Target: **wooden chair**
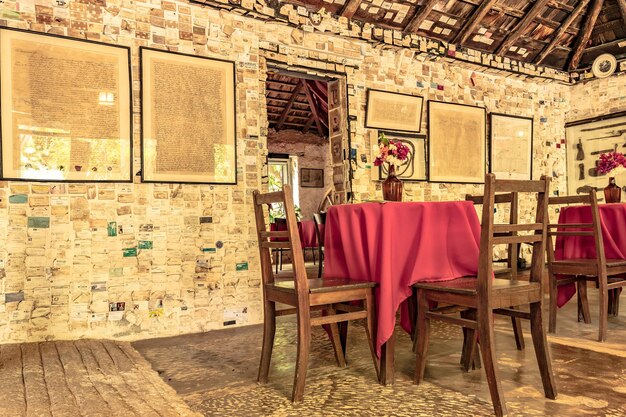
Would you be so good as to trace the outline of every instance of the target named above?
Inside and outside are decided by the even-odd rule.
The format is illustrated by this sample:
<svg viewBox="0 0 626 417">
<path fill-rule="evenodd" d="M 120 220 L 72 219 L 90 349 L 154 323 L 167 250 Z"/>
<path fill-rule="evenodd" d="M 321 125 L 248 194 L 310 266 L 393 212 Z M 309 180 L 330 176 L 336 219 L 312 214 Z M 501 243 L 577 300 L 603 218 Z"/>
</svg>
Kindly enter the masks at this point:
<svg viewBox="0 0 626 417">
<path fill-rule="evenodd" d="M 566 224 L 549 224 L 547 248 L 550 289 L 549 333 L 556 332 L 557 296 L 558 286 L 573 283 L 577 284 L 579 319 L 583 319 L 587 323 L 591 323 L 587 298 L 587 281 L 595 282 L 599 290 L 599 326 L 598 341 L 605 341 L 607 336 L 608 313 L 617 314 L 618 299 L 621 288 L 626 286 L 626 280 L 616 276 L 626 273 L 626 259 L 606 259 L 596 190 L 592 189 L 589 194 L 574 196 L 555 197 L 549 198 L 548 203 L 552 205 L 581 204 L 590 205 L 592 223 Z M 595 245 L 596 258 L 587 259 L 575 259 L 555 260 L 553 236 L 562 236 L 563 239 L 578 236 L 592 237 Z M 556 279 L 556 275 L 566 275 L 564 279 Z"/>
<path fill-rule="evenodd" d="M 323 237 L 320 231 L 319 225 L 325 224 L 326 216 L 326 212 L 320 212 L 318 213 L 314 213 L 313 216 L 315 224 L 315 230 L 317 238 L 318 246 L 319 259 L 318 278 L 322 277 L 323 264 L 324 258 L 324 246 Z"/>
<path fill-rule="evenodd" d="M 547 202 L 549 190 L 549 178 L 544 177 L 539 181 L 496 180 L 494 174 L 487 174 L 485 180 L 485 195 L 482 219 L 478 276 L 474 277 L 465 277 L 443 282 L 426 282 L 413 285 L 418 290 L 416 368 L 414 380 L 417 385 L 423 380 L 429 336 L 429 322 L 434 319 L 466 327 L 471 339 L 478 330 L 480 341 L 480 349 L 495 413 L 498 417 L 506 414 L 506 407 L 498 373 L 494 342 L 494 312 L 530 320 L 532 337 L 545 395 L 554 400 L 557 394 L 546 337 L 542 320 L 542 285 L 541 278 L 544 266 L 545 238 L 548 221 Z M 533 249 L 529 281 L 493 278 L 493 249 L 496 244 L 530 243 Z M 537 194 L 537 207 L 535 224 L 494 224 L 495 192 L 528 192 Z M 460 318 L 429 310 L 429 301 L 469 308 L 470 314 Z M 525 304 L 530 304 L 530 312 L 508 308 Z M 531 232 L 534 234 L 514 235 L 519 232 Z M 473 349 L 476 344 L 468 343 L 468 349 Z M 474 357 L 473 352 L 467 352 L 468 357 Z M 501 237 L 500 232 L 509 234 Z"/>
<path fill-rule="evenodd" d="M 307 279 L 303 253 L 299 236 L 291 189 L 289 185 L 285 185 L 282 191 L 260 194 L 258 190 L 253 191 L 253 198 L 263 281 L 264 311 L 264 329 L 262 351 L 258 376 L 258 381 L 264 383 L 268 382 L 268 377 L 276 327 L 276 317 L 291 314 L 297 315 L 297 355 L 292 398 L 294 402 L 301 401 L 303 396 L 309 353 L 312 325 L 328 325 L 337 363 L 342 367 L 346 365 L 343 347 L 339 339 L 338 323 L 359 319 L 366 319 L 366 331 L 370 349 L 378 373 L 378 369 L 373 342 L 373 334 L 375 327 L 374 295 L 373 290 L 376 283 L 341 279 Z M 263 205 L 277 202 L 283 203 L 286 211 L 287 231 L 267 231 L 264 214 Z M 281 280 L 276 280 L 272 269 L 270 249 L 281 248 L 291 250 L 293 269 L 290 279 L 284 279 L 286 271 L 281 272 Z M 276 303 L 286 304 L 292 308 L 276 311 Z M 363 307 L 349 304 L 355 301 L 362 301 Z M 314 317 L 311 313 L 323 311 L 324 315 Z"/>
<path fill-rule="evenodd" d="M 498 267 L 494 264 L 494 274 L 496 278 L 517 280 L 520 272 L 520 266 L 518 263 L 521 245 L 516 242 L 508 244 L 507 252 L 506 267 L 502 268 Z M 510 209 L 509 216 L 509 224 L 518 224 L 518 194 L 514 192 L 513 193 L 499 194 L 494 197 L 495 204 L 508 204 Z M 524 350 L 525 346 L 520 318 L 511 316 L 511 320 L 516 344 L 518 350 Z M 474 205 L 483 205 L 484 196 L 467 194 L 465 200 L 474 202 Z M 495 236 L 513 236 L 517 233 L 513 231 L 508 233 L 496 233 Z M 469 366 L 465 362 L 465 369 L 468 370 Z"/>
</svg>

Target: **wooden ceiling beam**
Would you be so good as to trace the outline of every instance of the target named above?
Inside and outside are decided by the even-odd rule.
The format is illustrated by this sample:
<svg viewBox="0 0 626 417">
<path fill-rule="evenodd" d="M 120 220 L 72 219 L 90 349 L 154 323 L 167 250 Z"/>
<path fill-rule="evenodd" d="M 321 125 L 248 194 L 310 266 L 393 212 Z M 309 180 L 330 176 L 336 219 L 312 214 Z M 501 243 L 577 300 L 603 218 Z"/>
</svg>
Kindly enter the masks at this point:
<svg viewBox="0 0 626 417">
<path fill-rule="evenodd" d="M 361 5 L 362 0 L 348 0 L 343 7 L 340 12 L 339 15 L 345 17 L 349 19 L 353 17 L 353 16 Z"/>
<path fill-rule="evenodd" d="M 482 20 L 486 14 L 490 11 L 497 0 L 483 0 L 482 4 L 472 13 L 471 18 L 466 21 L 462 28 L 458 33 L 454 39 L 453 43 L 461 45 L 468 39 L 475 30 Z"/>
<path fill-rule="evenodd" d="M 499 55 L 503 55 L 507 53 L 532 22 L 536 16 L 538 16 L 545 8 L 550 1 L 551 0 L 536 0 L 532 7 L 518 23 L 512 31 L 506 36 L 504 40 L 496 50 L 495 53 Z"/>
<path fill-rule="evenodd" d="M 304 91 L 307 97 L 311 111 L 312 115 L 315 120 L 316 125 L 320 136 L 324 136 L 324 134 L 319 115 L 318 110 L 312 95 L 308 86 L 307 84 L 304 89 Z"/>
<path fill-rule="evenodd" d="M 626 26 L 626 0 L 617 0 L 620 12 L 624 26 L 625 28 Z"/>
<path fill-rule="evenodd" d="M 577 37 L 569 63 L 568 67 L 569 71 L 577 69 L 596 22 L 602 8 L 604 0 L 593 0 L 593 2 L 588 10 L 583 26 L 578 37 Z"/>
<path fill-rule="evenodd" d="M 304 126 L 303 131 L 303 133 L 308 133 L 309 130 L 315 120 L 314 116 L 312 114 L 311 116 L 307 122 Z"/>
<path fill-rule="evenodd" d="M 558 45 L 561 38 L 566 32 L 574 21 L 579 15 L 587 6 L 590 0 L 581 0 L 574 10 L 563 22 L 557 31 L 553 35 L 552 39 L 548 45 L 546 45 L 536 58 L 533 63 L 539 64 L 552 52 L 554 48 Z"/>
<path fill-rule="evenodd" d="M 303 87 L 303 81 L 299 81 L 292 93 L 292 95 L 285 107 L 283 111 L 277 124 L 277 129 L 280 130 L 288 115 L 293 105 L 301 91 Z"/>
<path fill-rule="evenodd" d="M 438 0 L 426 0 L 424 4 L 415 14 L 408 23 L 403 30 L 404 34 L 416 33 L 424 20 L 426 19 L 434 7 L 438 2 Z"/>
</svg>

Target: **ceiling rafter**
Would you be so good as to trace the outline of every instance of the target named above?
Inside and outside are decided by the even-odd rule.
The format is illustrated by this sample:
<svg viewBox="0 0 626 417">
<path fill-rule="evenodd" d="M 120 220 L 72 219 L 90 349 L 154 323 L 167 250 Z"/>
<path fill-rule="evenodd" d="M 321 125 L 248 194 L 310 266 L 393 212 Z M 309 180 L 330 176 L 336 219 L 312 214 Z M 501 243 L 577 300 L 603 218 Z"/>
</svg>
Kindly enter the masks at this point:
<svg viewBox="0 0 626 417">
<path fill-rule="evenodd" d="M 545 46 L 534 61 L 536 64 L 540 64 L 554 49 L 558 45 L 561 38 L 566 32 L 570 26 L 583 10 L 588 6 L 589 0 L 581 0 L 574 11 L 565 19 L 557 31 L 553 35 L 552 39 L 549 44 Z"/>
<path fill-rule="evenodd" d="M 537 15 L 542 12 L 550 1 L 551 0 L 536 0 L 532 7 L 518 23 L 512 31 L 506 36 L 504 40 L 496 50 L 495 53 L 499 55 L 503 55 L 507 53 L 528 27 Z"/>
<path fill-rule="evenodd" d="M 424 4 L 415 14 L 408 23 L 403 30 L 404 33 L 416 33 L 422 23 L 430 13 L 438 2 L 438 0 L 427 0 Z"/>
<path fill-rule="evenodd" d="M 353 17 L 353 16 L 361 5 L 362 0 L 348 0 L 345 4 L 343 8 L 341 10 L 339 14 L 340 16 L 345 17 L 349 19 Z"/>
<path fill-rule="evenodd" d="M 579 35 L 576 40 L 571 57 L 569 62 L 568 69 L 573 70 L 577 69 L 583 54 L 584 50 L 588 43 L 592 32 L 602 7 L 604 0 L 593 0 L 593 2 L 588 10 L 587 16 Z"/>
<path fill-rule="evenodd" d="M 304 81 L 300 80 L 295 87 L 292 93 L 292 95 L 285 107 L 278 121 L 276 126 L 277 130 L 281 129 L 288 115 L 291 110 L 293 105 L 301 91 L 303 87 L 303 82 Z"/>
<path fill-rule="evenodd" d="M 312 115 L 315 121 L 318 132 L 320 136 L 324 136 L 324 132 L 322 126 L 319 115 L 318 110 L 308 85 L 306 85 L 304 89 L 306 96 L 310 106 Z"/>
<path fill-rule="evenodd" d="M 491 10 L 493 5 L 498 1 L 496 0 L 484 0 L 480 6 L 473 13 L 471 18 L 466 21 L 462 28 L 452 42 L 454 43 L 462 45 L 471 35 L 487 13 Z"/>
</svg>

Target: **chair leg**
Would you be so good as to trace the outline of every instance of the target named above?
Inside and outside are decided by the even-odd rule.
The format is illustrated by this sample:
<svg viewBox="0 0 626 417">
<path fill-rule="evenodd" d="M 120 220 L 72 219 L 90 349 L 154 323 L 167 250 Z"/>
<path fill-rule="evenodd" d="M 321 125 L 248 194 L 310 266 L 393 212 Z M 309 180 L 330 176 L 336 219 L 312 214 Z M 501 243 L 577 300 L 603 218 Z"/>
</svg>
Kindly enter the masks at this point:
<svg viewBox="0 0 626 417">
<path fill-rule="evenodd" d="M 322 260 L 323 260 L 321 256 L 320 255 L 320 260 L 318 266 L 318 278 L 321 278 L 322 276 L 322 264 L 323 264 Z"/>
<path fill-rule="evenodd" d="M 530 303 L 530 320 L 532 337 L 533 343 L 542 380 L 545 396 L 550 399 L 556 399 L 557 393 L 557 389 L 551 365 L 551 361 L 542 316 L 542 311 L 541 302 Z"/>
<path fill-rule="evenodd" d="M 549 295 L 550 299 L 549 304 L 549 324 L 548 333 L 556 333 L 556 326 L 557 304 L 557 284 L 555 276 L 550 272 L 549 275 Z"/>
<path fill-rule="evenodd" d="M 578 302 L 579 314 L 578 321 L 583 320 L 587 324 L 591 324 L 591 319 L 588 300 L 587 295 L 587 281 L 578 281 L 577 284 Z"/>
<path fill-rule="evenodd" d="M 331 338 L 331 342 L 333 346 L 334 351 L 337 364 L 340 367 L 346 367 L 346 363 L 344 349 L 342 343 L 340 339 L 340 333 L 339 328 L 337 322 L 329 324 Z M 336 315 L 337 311 L 332 307 L 326 309 L 328 315 Z"/>
<path fill-rule="evenodd" d="M 495 415 L 499 417 L 505 415 L 507 412 L 503 393 L 498 373 L 497 364 L 495 353 L 493 314 L 491 309 L 484 308 L 478 311 L 478 330 L 480 337 L 480 350 L 482 355 L 483 363 L 488 383 Z"/>
<path fill-rule="evenodd" d="M 298 312 L 297 325 L 297 330 L 298 334 L 297 339 L 297 354 L 294 381 L 292 397 L 292 402 L 298 402 L 302 401 L 303 397 L 308 364 L 310 345 L 311 333 L 310 312 L 308 308 Z"/>
<path fill-rule="evenodd" d="M 313 260 L 313 265 L 317 264 L 316 263 L 315 250 L 315 248 L 311 247 L 311 249 Z"/>
<path fill-rule="evenodd" d="M 376 371 L 377 379 L 381 380 L 380 379 L 380 363 L 377 357 L 376 352 L 375 342 L 376 338 L 376 311 L 374 299 L 374 294 L 373 289 L 368 289 L 366 293 L 365 306 L 367 313 L 366 334 L 372 358 Z"/>
<path fill-rule="evenodd" d="M 276 249 L 274 251 L 274 259 L 275 269 L 275 273 L 278 274 L 279 268 L 279 251 L 280 250 Z"/>
<path fill-rule="evenodd" d="M 425 315 L 429 308 L 427 299 L 423 290 L 418 290 L 417 297 L 417 307 L 416 334 L 416 364 L 414 376 L 414 384 L 420 384 L 424 376 L 429 338 L 429 321 Z"/>
<path fill-rule="evenodd" d="M 262 348 L 261 357 L 258 375 L 258 382 L 267 384 L 275 334 L 276 327 L 275 302 L 265 301 L 264 306 L 264 327 Z"/>
<path fill-rule="evenodd" d="M 607 279 L 606 275 L 605 277 L 598 276 L 599 288 L 599 329 L 598 340 L 602 342 L 606 340 L 607 333 L 608 319 L 608 300 Z"/>
<path fill-rule="evenodd" d="M 517 317 L 511 317 L 511 320 L 515 339 L 517 350 L 521 351 L 525 349 L 525 344 L 524 340 L 522 327 L 521 323 L 521 319 Z"/>
<path fill-rule="evenodd" d="M 477 348 L 478 337 L 477 330 L 463 327 L 464 337 L 463 352 L 462 354 L 461 363 L 465 372 L 468 372 L 472 369 L 481 369 L 481 363 Z M 476 321 L 476 310 L 469 310 L 461 312 L 461 318 Z"/>
</svg>

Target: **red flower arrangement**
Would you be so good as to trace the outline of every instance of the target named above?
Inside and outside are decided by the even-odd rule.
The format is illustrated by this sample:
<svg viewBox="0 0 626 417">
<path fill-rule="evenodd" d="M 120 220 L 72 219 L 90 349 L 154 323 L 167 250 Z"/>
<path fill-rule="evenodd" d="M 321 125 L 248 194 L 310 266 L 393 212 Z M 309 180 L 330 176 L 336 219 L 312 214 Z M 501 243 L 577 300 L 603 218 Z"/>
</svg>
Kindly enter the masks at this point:
<svg viewBox="0 0 626 417">
<path fill-rule="evenodd" d="M 601 174 L 607 174 L 611 172 L 615 175 L 622 171 L 626 170 L 626 158 L 623 153 L 618 152 L 614 151 L 615 152 L 610 152 L 601 154 L 599 160 L 597 167 L 597 172 Z"/>
<path fill-rule="evenodd" d="M 390 165 L 399 166 L 407 159 L 409 152 L 409 147 L 400 141 L 386 138 L 385 133 L 380 133 L 378 143 L 379 152 L 374 161 L 374 166 L 380 166 L 387 161 Z"/>
</svg>

